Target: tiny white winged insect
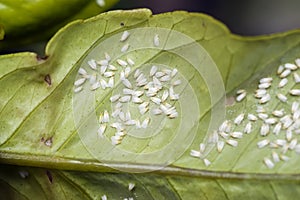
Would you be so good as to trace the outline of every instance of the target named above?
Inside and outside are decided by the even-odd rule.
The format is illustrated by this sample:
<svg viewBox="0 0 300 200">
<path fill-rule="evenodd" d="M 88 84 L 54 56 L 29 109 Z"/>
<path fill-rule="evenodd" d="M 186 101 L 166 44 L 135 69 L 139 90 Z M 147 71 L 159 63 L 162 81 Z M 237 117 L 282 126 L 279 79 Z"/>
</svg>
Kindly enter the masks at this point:
<svg viewBox="0 0 300 200">
<path fill-rule="evenodd" d="M 203 161 L 206 167 L 212 164 L 211 163 L 207 158 L 206 158 L 204 158 Z"/>
<path fill-rule="evenodd" d="M 130 35 L 131 34 L 127 31 L 124 31 L 120 39 L 121 43 L 122 42 L 126 40 L 127 40 L 127 39 Z"/>
<path fill-rule="evenodd" d="M 269 125 L 264 123 L 261 127 L 260 131 L 260 135 L 263 136 L 265 136 L 269 133 L 270 129 Z"/>
<path fill-rule="evenodd" d="M 271 77 L 268 77 L 260 79 L 259 83 L 268 83 L 272 82 L 273 78 Z"/>
<path fill-rule="evenodd" d="M 150 70 L 150 77 L 154 76 L 154 75 L 157 71 L 158 67 L 157 69 L 157 66 L 153 65 Z"/>
<path fill-rule="evenodd" d="M 291 109 L 292 113 L 293 113 L 297 111 L 299 107 L 299 103 L 295 101 L 292 103 L 292 105 Z"/>
<path fill-rule="evenodd" d="M 126 87 L 131 89 L 132 87 L 132 85 L 128 79 L 123 79 L 125 80 L 122 80 L 123 85 Z"/>
<path fill-rule="evenodd" d="M 81 75 L 87 75 L 87 71 L 83 68 L 79 68 L 78 73 Z"/>
<path fill-rule="evenodd" d="M 256 121 L 258 118 L 254 115 L 250 113 L 249 112 L 247 119 L 248 117 L 248 120 L 252 121 Z"/>
<path fill-rule="evenodd" d="M 129 191 L 132 191 L 134 189 L 135 185 L 134 183 L 129 183 L 128 188 Z"/>
<path fill-rule="evenodd" d="M 300 96 L 300 89 L 293 89 L 289 91 L 290 94 L 296 96 Z"/>
<path fill-rule="evenodd" d="M 98 130 L 98 136 L 102 138 L 104 133 L 106 129 L 106 124 L 101 124 Z"/>
<path fill-rule="evenodd" d="M 263 104 L 268 102 L 268 100 L 269 102 L 271 98 L 270 94 L 267 94 L 263 96 L 259 101 L 259 103 Z"/>
<path fill-rule="evenodd" d="M 192 150 L 190 152 L 190 156 L 198 158 L 201 157 L 201 152 L 200 151 Z"/>
<path fill-rule="evenodd" d="M 258 86 L 259 89 L 268 89 L 271 85 L 271 83 L 269 82 L 265 82 L 267 83 L 260 83 Z"/>
<path fill-rule="evenodd" d="M 125 61 L 120 59 L 117 59 L 117 62 L 120 66 L 125 67 L 129 64 Z"/>
<path fill-rule="evenodd" d="M 155 33 L 153 41 L 154 45 L 154 46 L 158 47 L 160 45 L 160 41 L 159 36 L 160 35 L 156 34 Z"/>
<path fill-rule="evenodd" d="M 280 110 L 275 110 L 271 113 L 275 116 L 278 117 L 282 117 L 284 114 L 284 110 L 282 109 Z"/>
<path fill-rule="evenodd" d="M 300 58 L 298 58 L 296 59 L 295 60 L 296 65 L 300 68 Z"/>
<path fill-rule="evenodd" d="M 147 128 L 150 121 L 150 118 L 148 117 L 142 122 L 141 127 L 145 129 Z"/>
<path fill-rule="evenodd" d="M 293 75 L 295 83 L 300 83 L 300 75 L 298 73 L 294 72 Z"/>
<path fill-rule="evenodd" d="M 174 68 L 171 73 L 171 77 L 177 76 L 176 75 L 178 72 L 179 71 L 175 68 Z"/>
<path fill-rule="evenodd" d="M 245 114 L 243 113 L 239 115 L 235 118 L 234 123 L 238 125 L 241 124 L 241 123 L 244 119 Z"/>
<path fill-rule="evenodd" d="M 289 74 L 290 76 L 291 70 L 290 69 L 286 69 L 280 74 L 280 78 L 284 78 L 288 76 Z"/>
<path fill-rule="evenodd" d="M 244 129 L 244 133 L 248 134 L 251 133 L 252 129 L 252 125 L 251 122 L 248 122 L 245 127 Z"/>
<path fill-rule="evenodd" d="M 74 86 L 81 86 L 84 82 L 85 84 L 86 79 L 87 78 L 81 78 L 79 79 L 74 82 Z"/>
<path fill-rule="evenodd" d="M 247 93 L 245 92 L 240 94 L 236 97 L 236 101 L 239 102 L 241 101 L 246 97 Z"/>
<path fill-rule="evenodd" d="M 135 64 L 135 63 L 131 58 L 127 58 L 127 62 L 130 66 L 134 66 Z"/>
<path fill-rule="evenodd" d="M 287 97 L 284 95 L 280 93 L 279 94 L 278 92 L 277 97 L 280 101 L 285 102 L 287 101 Z"/>
<path fill-rule="evenodd" d="M 225 142 L 220 140 L 220 141 L 217 142 L 217 149 L 219 153 L 222 152 L 223 149 L 225 145 Z"/>
<path fill-rule="evenodd" d="M 123 53 L 124 53 L 128 50 L 130 46 L 129 43 L 126 43 L 126 44 L 122 46 L 121 51 Z"/>
<path fill-rule="evenodd" d="M 108 60 L 104 59 L 105 60 L 101 60 L 97 61 L 97 64 L 104 66 L 107 66 L 108 64 Z"/>
<path fill-rule="evenodd" d="M 258 148 L 262 148 L 268 145 L 270 142 L 268 139 L 263 139 L 265 140 L 262 140 L 258 142 L 257 143 Z"/>
<path fill-rule="evenodd" d="M 229 139 L 225 141 L 227 142 L 226 143 L 230 145 L 230 146 L 237 147 L 238 145 L 238 141 L 230 139 Z"/>
<path fill-rule="evenodd" d="M 87 62 L 91 69 L 96 70 L 97 70 L 97 64 L 95 60 L 93 59 L 92 59 Z"/>
<path fill-rule="evenodd" d="M 269 158 L 265 157 L 264 160 L 265 165 L 269 168 L 272 169 L 275 165 L 274 164 Z"/>
<path fill-rule="evenodd" d="M 277 74 L 281 74 L 285 68 L 284 67 L 283 65 L 280 65 L 277 70 Z"/>
<path fill-rule="evenodd" d="M 295 70 L 298 68 L 295 64 L 290 63 L 286 63 L 284 66 L 286 69 Z"/>
<path fill-rule="evenodd" d="M 243 133 L 241 132 L 237 132 L 239 131 L 230 133 L 230 136 L 233 138 L 238 139 L 243 137 Z"/>
<path fill-rule="evenodd" d="M 288 82 L 288 79 L 287 78 L 283 78 L 283 80 L 282 78 L 278 85 L 279 88 L 281 88 L 285 86 Z"/>
<path fill-rule="evenodd" d="M 81 91 L 82 91 L 83 87 L 81 86 L 77 87 L 74 89 L 75 94 L 76 93 L 77 93 Z"/>
<path fill-rule="evenodd" d="M 273 133 L 276 135 L 278 135 L 281 130 L 282 126 L 282 125 L 280 122 L 276 124 L 273 129 Z"/>
<path fill-rule="evenodd" d="M 280 161 L 279 155 L 274 151 L 273 150 L 272 155 L 273 161 L 276 163 Z"/>
</svg>

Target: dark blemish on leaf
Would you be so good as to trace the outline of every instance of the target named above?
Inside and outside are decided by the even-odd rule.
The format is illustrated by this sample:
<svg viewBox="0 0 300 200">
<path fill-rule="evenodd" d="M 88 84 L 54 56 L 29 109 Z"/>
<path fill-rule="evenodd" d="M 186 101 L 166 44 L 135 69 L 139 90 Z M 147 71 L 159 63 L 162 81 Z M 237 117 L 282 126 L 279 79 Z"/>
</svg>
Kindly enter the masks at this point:
<svg viewBox="0 0 300 200">
<path fill-rule="evenodd" d="M 202 26 L 205 28 L 206 27 L 206 23 L 204 22 L 202 22 Z"/>
<path fill-rule="evenodd" d="M 40 141 L 43 142 L 45 141 L 45 138 L 43 136 Z"/>
<path fill-rule="evenodd" d="M 230 106 L 234 104 L 235 100 L 236 99 L 232 96 L 228 97 L 226 97 L 226 106 Z"/>
<path fill-rule="evenodd" d="M 36 58 L 38 61 L 43 61 L 47 60 L 48 56 L 41 56 L 37 55 Z"/>
<path fill-rule="evenodd" d="M 46 174 L 50 183 L 52 184 L 53 183 L 53 179 L 52 174 L 49 170 L 46 170 Z"/>
<path fill-rule="evenodd" d="M 50 75 L 48 74 L 44 77 L 44 81 L 49 85 L 47 86 L 51 86 L 52 85 L 52 81 Z"/>
<path fill-rule="evenodd" d="M 122 26 L 126 25 L 122 22 L 119 24 Z"/>
<path fill-rule="evenodd" d="M 52 139 L 52 137 L 48 138 L 48 139 L 44 141 L 44 144 L 49 147 L 51 147 L 53 142 Z"/>
</svg>

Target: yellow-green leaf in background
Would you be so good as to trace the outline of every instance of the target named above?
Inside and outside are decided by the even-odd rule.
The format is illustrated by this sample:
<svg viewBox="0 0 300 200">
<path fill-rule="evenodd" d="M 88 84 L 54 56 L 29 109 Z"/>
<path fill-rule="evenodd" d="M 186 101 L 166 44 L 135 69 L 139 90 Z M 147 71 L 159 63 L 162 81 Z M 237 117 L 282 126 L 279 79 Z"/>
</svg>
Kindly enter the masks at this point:
<svg viewBox="0 0 300 200">
<path fill-rule="evenodd" d="M 53 34 L 60 28 L 69 22 L 77 19 L 81 19 L 93 16 L 106 10 L 115 4 L 118 0 L 76 0 L 72 1 L 66 0 L 55 1 L 47 0 L 38 0 L 34 1 L 22 0 L 16 0 L 12 1 L 8 0 L 2 0 L 0 3 L 0 25 L 4 28 L 5 34 L 5 40 L 0 43 L 0 48 L 3 49 L 18 45 L 49 38 Z"/>
</svg>

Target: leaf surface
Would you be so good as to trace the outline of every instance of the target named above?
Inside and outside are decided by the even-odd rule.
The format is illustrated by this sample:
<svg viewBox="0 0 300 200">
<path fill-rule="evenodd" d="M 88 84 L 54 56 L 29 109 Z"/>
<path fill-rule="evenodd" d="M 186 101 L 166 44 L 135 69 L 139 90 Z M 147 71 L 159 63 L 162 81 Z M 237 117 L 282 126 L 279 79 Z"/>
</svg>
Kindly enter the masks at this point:
<svg viewBox="0 0 300 200">
<path fill-rule="evenodd" d="M 34 53 L 24 53 L 0 56 L 0 82 L 2 90 L 0 92 L 0 154 L 2 162 L 14 164 L 82 170 L 105 171 L 112 171 L 112 168 L 129 172 L 158 170 L 162 173 L 211 177 L 216 178 L 226 177 L 262 179 L 298 179 L 299 170 L 298 165 L 299 157 L 294 151 L 288 152 L 289 162 L 279 162 L 273 169 L 268 169 L 262 160 L 272 152 L 271 148 L 257 149 L 257 142 L 263 139 L 259 134 L 260 123 L 255 124 L 252 133 L 243 137 L 236 148 L 226 145 L 222 153 L 218 153 L 214 145 L 208 151 L 207 158 L 213 163 L 207 167 L 202 160 L 190 156 L 190 150 L 199 148 L 200 142 L 207 142 L 212 133 L 213 129 L 217 129 L 224 118 L 232 120 L 240 113 L 254 112 L 257 102 L 252 95 L 247 96 L 247 100 L 224 107 L 226 92 L 228 101 L 234 97 L 234 92 L 239 88 L 244 88 L 251 94 L 256 89 L 258 80 L 264 76 L 273 76 L 275 84 L 279 82 L 276 72 L 278 65 L 288 62 L 293 62 L 299 54 L 299 30 L 271 36 L 245 38 L 230 34 L 226 27 L 208 16 L 195 13 L 177 12 L 154 15 L 147 9 L 127 11 L 116 11 L 105 13 L 85 21 L 77 21 L 60 30 L 49 43 L 46 50 L 47 59 L 39 60 Z M 131 57 L 135 63 L 128 78 L 133 81 L 134 71 L 138 68 L 149 74 L 151 66 L 147 63 L 158 63 L 160 70 L 166 66 L 178 69 L 178 78 L 183 81 L 178 90 L 181 96 L 179 102 L 173 102 L 178 110 L 180 117 L 172 119 L 151 116 L 151 126 L 144 133 L 149 134 L 154 133 L 151 137 L 137 136 L 133 129 L 129 129 L 128 134 L 117 147 L 110 144 L 110 138 L 115 132 L 110 126 L 103 139 L 97 135 L 97 127 L 90 124 L 98 120 L 99 115 L 105 110 L 112 111 L 111 95 L 122 91 L 122 81 L 116 78 L 115 89 L 98 90 L 94 94 L 90 92 L 88 82 L 82 92 L 74 94 L 74 83 L 79 77 L 77 72 L 81 66 L 91 72 L 87 63 L 90 59 L 103 59 L 105 51 L 112 56 L 112 63 L 121 69 L 116 60 Z M 135 45 L 145 45 L 141 50 L 137 49 L 123 53 L 119 50 L 126 44 L 118 41 L 125 29 L 132 33 L 128 40 L 133 50 Z M 153 48 L 153 35 L 147 35 L 149 28 L 158 30 L 165 49 Z M 198 56 L 200 60 L 188 60 L 194 52 L 188 49 L 201 44 Z M 270 111 L 279 105 L 279 100 L 273 100 L 266 106 Z M 144 117 L 135 112 L 132 117 L 144 120 Z M 85 94 L 93 98 L 81 99 Z M 285 105 L 290 106 L 295 96 Z M 275 94 L 276 85 L 270 91 Z M 292 83 L 288 88 L 295 87 Z M 175 40 L 180 35 L 181 39 Z"/>
</svg>

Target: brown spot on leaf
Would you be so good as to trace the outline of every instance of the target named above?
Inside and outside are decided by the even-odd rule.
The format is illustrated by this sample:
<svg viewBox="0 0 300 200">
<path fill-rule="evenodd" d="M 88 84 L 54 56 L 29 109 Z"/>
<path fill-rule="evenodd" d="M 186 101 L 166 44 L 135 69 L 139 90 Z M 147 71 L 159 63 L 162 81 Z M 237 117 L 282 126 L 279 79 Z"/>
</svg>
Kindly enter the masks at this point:
<svg viewBox="0 0 300 200">
<path fill-rule="evenodd" d="M 232 96 L 228 97 L 226 97 L 226 106 L 230 106 L 234 104 L 235 102 L 235 98 Z"/>
<path fill-rule="evenodd" d="M 120 26 L 124 26 L 125 25 L 122 21 L 120 24 Z"/>
<path fill-rule="evenodd" d="M 52 173 L 48 170 L 46 170 L 46 174 L 50 183 L 52 184 L 53 182 L 53 178 Z"/>
<path fill-rule="evenodd" d="M 36 58 L 38 61 L 43 61 L 47 60 L 48 56 L 43 56 L 37 55 Z"/>
<path fill-rule="evenodd" d="M 48 85 L 49 86 L 53 85 L 52 84 L 51 76 L 48 74 L 44 77 L 44 80 Z"/>
</svg>

